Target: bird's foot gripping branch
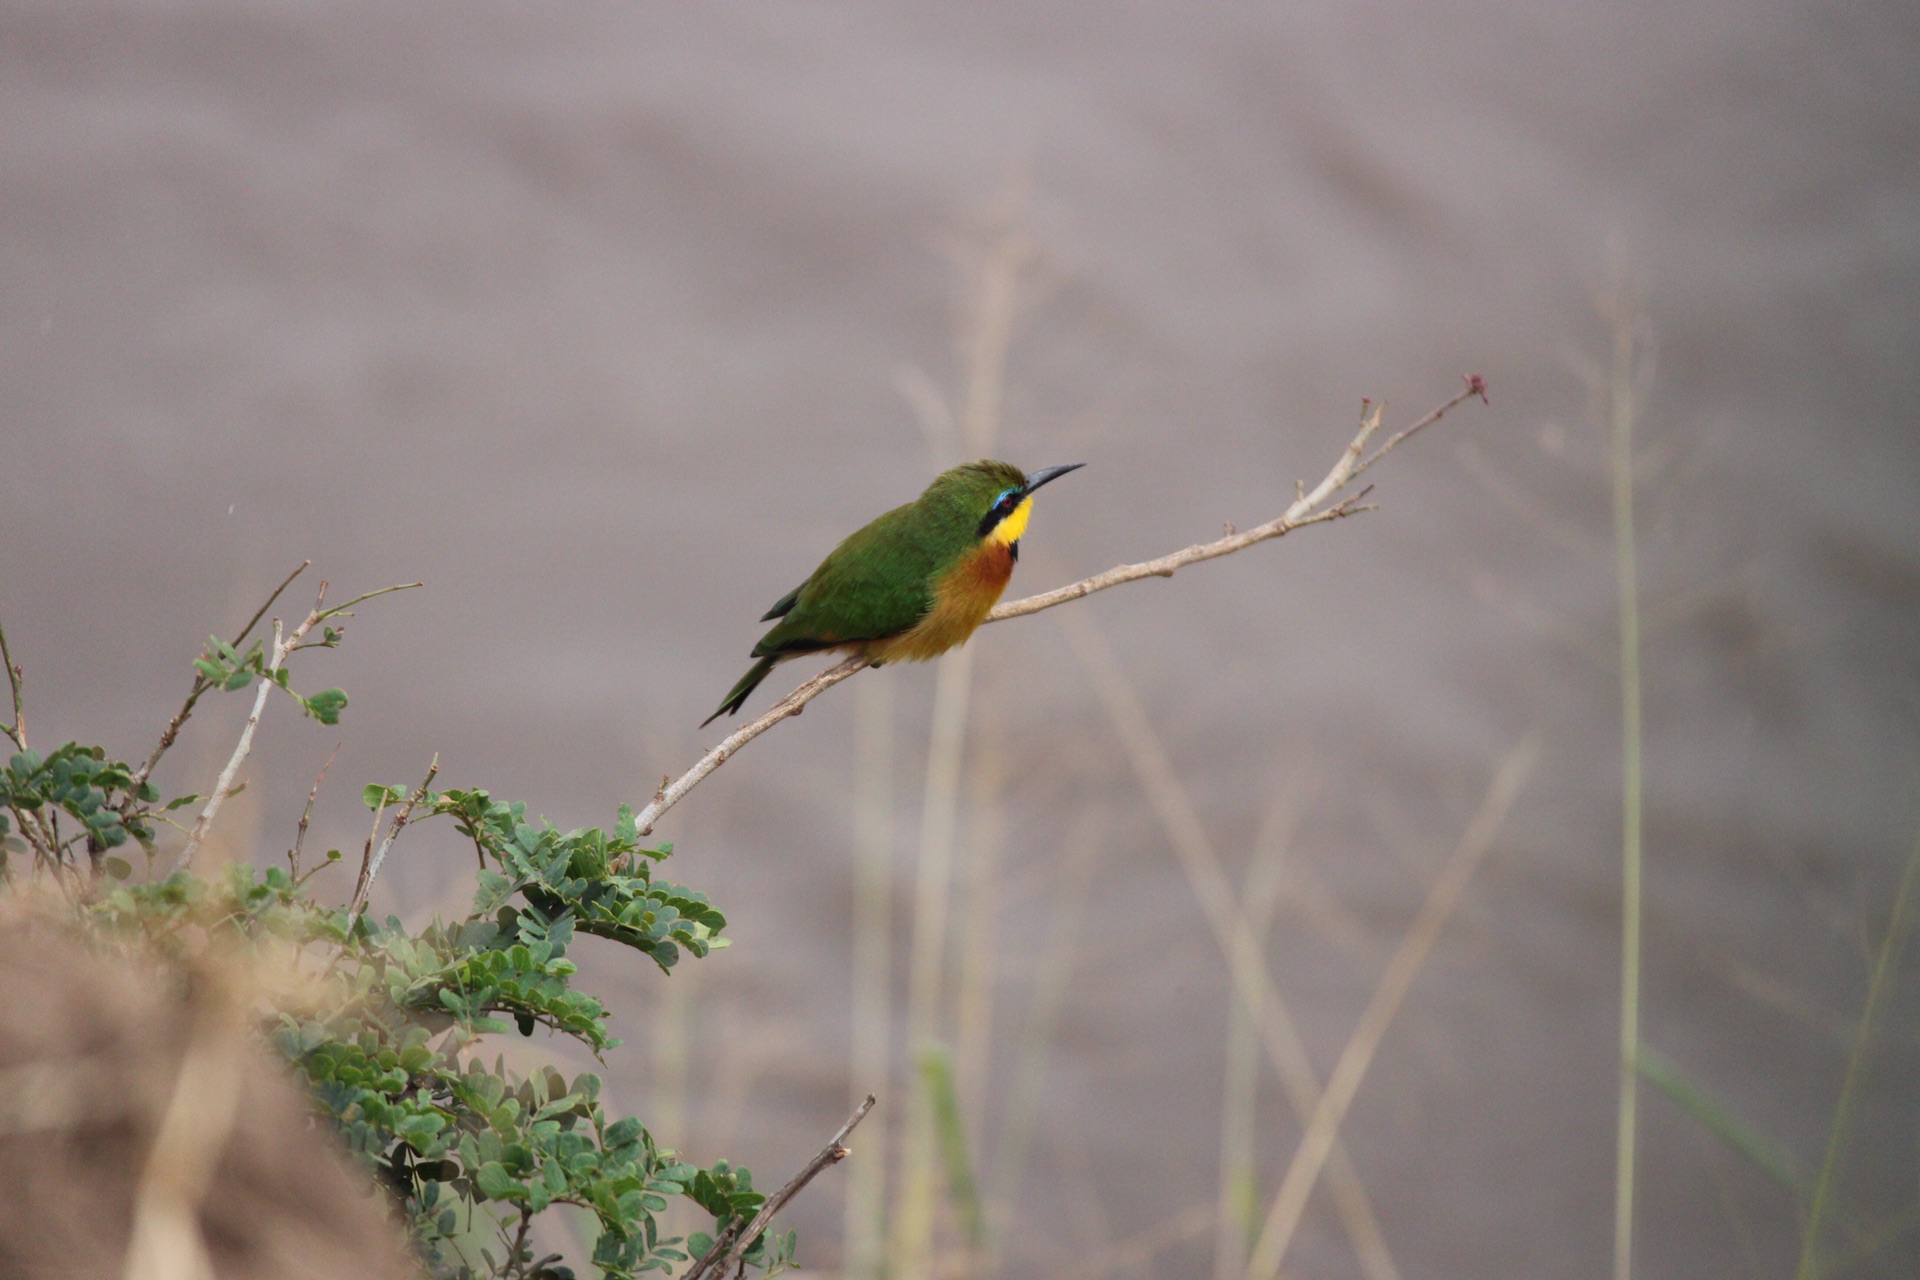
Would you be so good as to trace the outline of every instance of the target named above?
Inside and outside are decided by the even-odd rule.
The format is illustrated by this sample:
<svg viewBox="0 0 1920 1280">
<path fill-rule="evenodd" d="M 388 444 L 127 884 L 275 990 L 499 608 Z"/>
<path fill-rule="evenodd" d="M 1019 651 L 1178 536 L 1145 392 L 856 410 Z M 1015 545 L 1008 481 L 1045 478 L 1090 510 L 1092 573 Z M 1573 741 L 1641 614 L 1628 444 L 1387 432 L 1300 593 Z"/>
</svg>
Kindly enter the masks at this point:
<svg viewBox="0 0 1920 1280">
<path fill-rule="evenodd" d="M 720 1161 L 701 1168 L 659 1145 L 638 1119 L 609 1112 L 597 1074 L 509 1068 L 492 1045 L 548 1029 L 600 1057 L 618 1046 L 603 1002 L 578 988 L 570 951 L 578 934 L 593 934 L 649 957 L 662 971 L 726 945 L 724 916 L 702 894 L 656 877 L 672 847 L 645 843 L 626 807 L 611 827 L 561 831 L 480 790 L 433 790 L 434 769 L 418 787 L 367 786 L 362 797 L 374 816 L 353 883 L 327 872 L 344 861 L 338 850 L 302 861 L 316 784 L 283 865 L 216 865 L 208 815 L 232 789 L 271 688 L 287 689 L 286 660 L 330 614 L 318 601 L 305 621 L 246 648 L 272 601 L 231 644 L 215 641 L 201 657 L 191 694 L 144 765 L 120 764 L 101 749 L 69 742 L 42 755 L 28 744 L 20 670 L 0 633 L 13 701 L 11 756 L 0 768 L 0 872 L 19 909 L 31 908 L 178 992 L 228 987 L 236 1024 L 250 1021 L 307 1084 L 315 1108 L 383 1187 L 428 1271 L 447 1280 L 563 1280 L 576 1274 L 563 1257 L 541 1249 L 540 1215 L 563 1204 L 592 1216 L 591 1273 L 616 1278 L 743 1263 L 775 1272 L 791 1261 L 793 1236 L 769 1230 L 770 1203 L 745 1169 Z M 382 862 L 403 829 L 434 818 L 452 826 L 474 851 L 474 894 L 458 918 L 415 929 L 365 910 Z M 166 798 L 150 776 L 204 693 L 260 687 L 242 738 L 209 795 Z M 711 1228 L 680 1239 L 663 1233 L 661 1216 L 678 1196 L 712 1216 Z M 196 866 L 160 867 L 169 827 L 202 853 Z M 311 698 L 336 723 L 346 698 L 334 690 Z M 190 831 L 171 816 L 197 804 L 201 815 Z M 338 644 L 337 627 L 316 644 Z"/>
</svg>

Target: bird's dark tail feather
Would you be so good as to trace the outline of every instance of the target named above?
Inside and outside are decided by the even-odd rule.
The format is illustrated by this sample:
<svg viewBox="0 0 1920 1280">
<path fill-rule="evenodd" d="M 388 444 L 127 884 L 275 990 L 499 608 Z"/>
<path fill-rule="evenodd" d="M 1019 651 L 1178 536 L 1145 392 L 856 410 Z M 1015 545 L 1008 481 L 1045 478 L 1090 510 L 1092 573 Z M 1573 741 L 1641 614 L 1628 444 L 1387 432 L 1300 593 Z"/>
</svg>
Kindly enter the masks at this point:
<svg viewBox="0 0 1920 1280">
<path fill-rule="evenodd" d="M 717 710 L 702 723 L 701 729 L 724 714 L 733 714 L 739 711 L 744 702 L 771 671 L 779 658 L 775 656 L 767 656 L 759 659 L 734 686 Z"/>
</svg>

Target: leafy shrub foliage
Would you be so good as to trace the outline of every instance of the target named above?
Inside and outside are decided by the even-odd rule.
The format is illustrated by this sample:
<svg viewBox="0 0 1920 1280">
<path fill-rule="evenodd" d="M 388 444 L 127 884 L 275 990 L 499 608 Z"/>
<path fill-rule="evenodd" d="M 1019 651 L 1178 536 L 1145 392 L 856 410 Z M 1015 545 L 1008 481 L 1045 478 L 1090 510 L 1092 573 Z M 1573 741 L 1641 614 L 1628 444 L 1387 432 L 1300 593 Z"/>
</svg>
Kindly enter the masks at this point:
<svg viewBox="0 0 1920 1280">
<path fill-rule="evenodd" d="M 158 872 L 157 831 L 199 796 L 162 797 L 146 776 L 202 692 L 242 690 L 262 680 L 287 688 L 287 672 L 260 643 L 241 651 L 245 633 L 231 645 L 216 640 L 199 659 L 191 698 L 148 765 L 137 769 L 72 741 L 43 756 L 27 747 L 19 709 L 19 671 L 6 659 L 16 705 L 13 725 L 0 724 L 17 749 L 0 774 L 0 870 L 12 885 L 32 879 L 57 882 L 100 944 L 186 972 L 209 951 L 238 952 L 254 964 L 283 964 L 302 975 L 270 1007 L 262 1032 L 308 1083 L 315 1106 L 384 1186 L 435 1277 L 566 1280 L 576 1274 L 558 1254 L 535 1258 L 530 1229 L 537 1216 L 559 1204 L 579 1207 L 598 1223 L 589 1264 L 606 1278 L 670 1272 L 764 1203 L 747 1170 L 721 1162 L 702 1169 L 659 1147 L 638 1119 L 608 1114 L 597 1075 L 509 1071 L 501 1054 L 485 1060 L 488 1037 L 533 1036 L 539 1027 L 580 1041 L 598 1057 L 618 1046 L 602 1002 L 575 987 L 570 949 L 577 934 L 592 934 L 645 954 L 663 971 L 725 945 L 725 917 L 702 894 L 655 876 L 672 846 L 644 847 L 627 806 L 611 827 L 566 831 L 527 821 L 525 804 L 496 801 L 487 791 L 367 786 L 363 798 L 375 812 L 400 805 L 389 839 L 409 820 L 445 818 L 474 846 L 477 864 L 471 909 L 461 918 L 411 931 L 396 918 L 374 921 L 360 907 L 373 868 L 364 863 L 353 903 L 328 906 L 314 892 L 315 867 L 302 872 L 297 843 L 286 867 L 237 865 L 206 877 L 187 869 Z M 658 1221 L 673 1196 L 688 1197 L 716 1221 L 687 1240 L 662 1237 Z M 746 1260 L 772 1274 L 789 1264 L 793 1237 L 768 1234 L 752 1244 Z M 333 724 L 347 699 L 331 690 L 299 701 L 306 712 Z M 147 853 L 144 874 L 110 851 L 132 842 Z M 333 647 L 341 634 L 330 626 L 314 646 Z M 317 605 L 308 623 L 341 615 Z"/>
</svg>

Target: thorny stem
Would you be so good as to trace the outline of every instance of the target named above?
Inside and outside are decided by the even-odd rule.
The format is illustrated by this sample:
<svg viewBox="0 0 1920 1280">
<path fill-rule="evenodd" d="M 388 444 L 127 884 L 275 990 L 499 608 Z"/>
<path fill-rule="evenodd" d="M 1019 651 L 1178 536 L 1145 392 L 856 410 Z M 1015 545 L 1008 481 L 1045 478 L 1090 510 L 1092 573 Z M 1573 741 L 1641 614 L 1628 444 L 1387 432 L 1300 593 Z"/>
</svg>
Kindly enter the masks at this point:
<svg viewBox="0 0 1920 1280">
<path fill-rule="evenodd" d="M 304 841 L 310 822 L 312 811 L 317 798 L 317 793 L 340 750 L 338 743 L 319 772 L 311 789 L 296 830 L 296 839 L 288 854 L 290 872 L 296 883 L 300 878 L 300 859 Z"/>
<path fill-rule="evenodd" d="M 370 836 L 368 848 L 370 856 L 365 860 L 350 908 L 356 914 L 364 908 L 374 882 L 387 855 L 401 831 L 408 823 L 417 804 L 427 796 L 431 783 L 438 772 L 438 757 L 436 753 L 422 782 L 407 798 L 377 852 L 373 852 Z M 376 815 L 376 830 L 379 821 Z"/>
<path fill-rule="evenodd" d="M 1311 492 L 1301 494 L 1282 516 L 1265 524 L 1147 562 L 1121 566 L 1070 585 L 996 607 L 987 617 L 988 623 L 1024 616 L 1124 583 L 1152 576 L 1171 577 L 1179 568 L 1232 553 L 1310 525 L 1326 523 L 1373 508 L 1360 505 L 1369 490 L 1357 492 L 1329 507 L 1314 509 L 1411 436 L 1440 420 L 1445 414 L 1472 397 L 1486 400 L 1486 382 L 1478 375 L 1466 375 L 1464 389 L 1367 456 L 1364 448 L 1379 427 L 1380 407 L 1363 402 L 1362 425 L 1333 468 Z M 747 743 L 781 721 L 799 714 L 814 697 L 869 665 L 866 658 L 854 655 L 803 683 L 767 712 L 728 735 L 678 778 L 663 786 L 635 818 L 640 835 L 649 834 L 663 814 Z"/>
<path fill-rule="evenodd" d="M 0 727 L 19 749 L 24 751 L 27 747 L 22 694 L 22 671 L 13 661 L 6 639 L 4 627 L 0 625 L 0 666 L 4 664 L 10 688 L 13 713 L 13 723 Z"/>
<path fill-rule="evenodd" d="M 738 1219 L 719 1236 L 683 1280 L 702 1280 L 710 1274 L 724 1277 L 782 1209 L 821 1171 L 847 1157 L 851 1152 L 843 1143 L 876 1104 L 876 1096 L 868 1094 L 828 1143 L 805 1167 L 764 1203 L 752 1220 L 743 1227 Z"/>
</svg>

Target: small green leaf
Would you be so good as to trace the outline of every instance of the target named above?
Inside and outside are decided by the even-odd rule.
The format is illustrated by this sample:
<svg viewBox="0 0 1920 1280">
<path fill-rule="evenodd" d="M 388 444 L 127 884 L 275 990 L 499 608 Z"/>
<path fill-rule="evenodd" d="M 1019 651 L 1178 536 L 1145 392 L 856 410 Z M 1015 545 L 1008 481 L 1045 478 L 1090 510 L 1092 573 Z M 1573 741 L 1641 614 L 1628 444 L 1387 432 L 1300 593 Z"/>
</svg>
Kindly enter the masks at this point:
<svg viewBox="0 0 1920 1280">
<path fill-rule="evenodd" d="M 103 865 L 106 874 L 115 880 L 126 880 L 131 876 L 133 869 L 132 865 L 126 860 L 116 856 L 105 858 Z"/>
<path fill-rule="evenodd" d="M 504 1200 L 512 1198 L 514 1192 L 520 1189 L 519 1185 L 508 1173 L 504 1166 L 497 1162 L 489 1162 L 482 1165 L 475 1179 L 477 1188 L 487 1199 Z"/>
<path fill-rule="evenodd" d="M 339 688 L 331 688 L 302 699 L 302 704 L 306 711 L 323 725 L 338 725 L 341 711 L 348 705 L 347 695 Z"/>
</svg>

